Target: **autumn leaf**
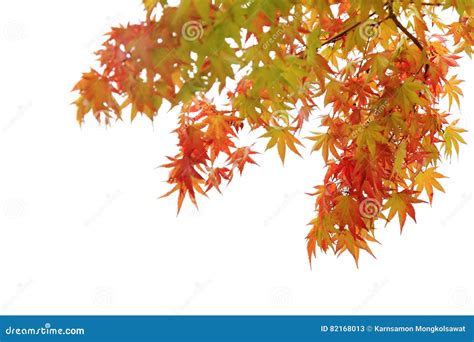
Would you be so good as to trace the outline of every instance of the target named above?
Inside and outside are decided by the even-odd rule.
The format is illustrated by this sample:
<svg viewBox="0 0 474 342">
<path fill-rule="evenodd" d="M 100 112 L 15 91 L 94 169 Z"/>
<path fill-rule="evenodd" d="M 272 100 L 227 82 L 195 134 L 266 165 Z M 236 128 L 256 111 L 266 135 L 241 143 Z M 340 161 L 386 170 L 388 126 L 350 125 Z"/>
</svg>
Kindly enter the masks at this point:
<svg viewBox="0 0 474 342">
<path fill-rule="evenodd" d="M 415 178 L 416 191 L 420 192 L 425 190 L 428 196 L 430 204 L 432 203 L 433 195 L 433 187 L 440 191 L 445 192 L 445 191 L 441 185 L 437 180 L 437 178 L 447 178 L 441 174 L 437 172 L 435 167 L 430 167 L 425 170 L 420 172 Z"/>
<path fill-rule="evenodd" d="M 374 157 L 376 152 L 377 143 L 383 143 L 383 144 L 387 143 L 386 137 L 382 133 L 383 129 L 384 128 L 374 122 L 372 122 L 365 127 L 361 128 L 357 136 L 356 140 L 358 148 L 362 148 L 366 147 L 370 153 L 371 156 Z"/>
<path fill-rule="evenodd" d="M 163 165 L 162 166 L 166 168 L 171 168 L 168 184 L 174 184 L 173 188 L 168 192 L 160 197 L 166 197 L 177 191 L 178 193 L 178 214 L 182 206 L 185 196 L 188 194 L 193 204 L 197 207 L 196 196 L 196 192 L 204 195 L 205 191 L 202 188 L 205 182 L 203 177 L 198 172 L 195 162 L 188 156 L 183 156 L 180 158 L 175 158 L 169 157 L 171 162 Z"/>
<path fill-rule="evenodd" d="M 457 155 L 459 154 L 459 143 L 466 144 L 465 140 L 461 137 L 461 134 L 467 131 L 466 130 L 455 126 L 458 122 L 457 119 L 448 126 L 446 128 L 443 134 L 444 141 L 443 148 L 444 146 L 445 155 L 451 159 L 453 152 L 453 148 Z"/>
<path fill-rule="evenodd" d="M 91 110 L 96 119 L 100 122 L 102 114 L 105 118 L 106 124 L 108 124 L 112 116 L 111 113 L 115 114 L 118 119 L 120 119 L 120 109 L 118 104 L 113 95 L 114 90 L 112 86 L 105 77 L 101 76 L 98 72 L 92 69 L 90 72 L 83 74 L 82 78 L 75 86 L 73 90 L 79 91 L 81 96 L 75 101 L 77 108 L 77 120 L 81 125 L 84 120 L 84 116 Z"/>
<path fill-rule="evenodd" d="M 217 167 L 215 168 L 209 168 L 207 169 L 208 173 L 208 178 L 206 181 L 206 192 L 210 190 L 211 188 L 215 188 L 219 193 L 221 193 L 220 186 L 223 180 L 228 180 L 229 182 L 231 175 L 231 170 L 225 167 Z"/>
<path fill-rule="evenodd" d="M 244 169 L 244 168 L 247 163 L 252 164 L 257 164 L 253 158 L 250 156 L 257 153 L 256 152 L 251 150 L 250 147 L 241 147 L 239 148 L 238 148 L 230 154 L 227 160 L 228 164 L 229 165 L 233 167 L 237 167 L 240 173 L 241 175 Z"/>
<path fill-rule="evenodd" d="M 395 158 L 392 171 L 392 175 L 397 174 L 401 174 L 402 172 L 402 166 L 406 156 L 407 152 L 407 145 L 406 141 L 402 141 L 398 147 L 395 153 Z"/>
<path fill-rule="evenodd" d="M 463 94 L 461 89 L 458 85 L 462 83 L 462 80 L 457 80 L 456 76 L 452 76 L 445 84 L 445 90 L 446 92 L 444 96 L 447 96 L 449 101 L 449 108 L 451 111 L 451 107 L 454 99 L 458 107 L 460 107 L 460 98 Z"/>
<path fill-rule="evenodd" d="M 411 110 L 412 106 L 417 105 L 423 106 L 427 105 L 427 101 L 422 97 L 422 93 L 426 90 L 426 86 L 418 81 L 409 80 L 405 80 L 398 88 L 395 93 L 394 102 L 400 106 L 402 112 L 407 113 Z"/>
<path fill-rule="evenodd" d="M 302 145 L 300 141 L 292 134 L 293 129 L 290 127 L 271 127 L 267 129 L 267 133 L 264 134 L 260 137 L 270 138 L 267 144 L 266 149 L 268 150 L 276 145 L 278 150 L 279 155 L 282 162 L 284 163 L 286 152 L 287 147 L 293 152 L 298 155 L 301 156 L 296 147 L 296 145 Z"/>
<path fill-rule="evenodd" d="M 398 214 L 400 226 L 401 231 L 402 231 L 406 221 L 406 217 L 407 213 L 416 223 L 415 211 L 412 203 L 423 203 L 424 201 L 417 199 L 414 191 L 409 190 L 405 190 L 401 192 L 397 192 L 393 193 L 387 201 L 385 205 L 384 209 L 389 209 L 388 218 L 388 222 L 397 214 Z"/>
<path fill-rule="evenodd" d="M 339 157 L 339 153 L 337 149 L 342 147 L 338 142 L 336 138 L 330 133 L 318 133 L 314 132 L 312 137 L 307 138 L 315 142 L 312 148 L 312 151 L 322 150 L 323 160 L 327 163 L 329 156 L 329 150 L 334 157 Z"/>
<path fill-rule="evenodd" d="M 338 219 L 337 221 L 339 226 L 342 228 L 347 226 L 352 228 L 358 226 L 362 226 L 364 225 L 360 211 L 360 205 L 358 201 L 350 196 L 341 195 L 335 198 L 335 202 L 334 211 L 335 215 Z"/>
</svg>

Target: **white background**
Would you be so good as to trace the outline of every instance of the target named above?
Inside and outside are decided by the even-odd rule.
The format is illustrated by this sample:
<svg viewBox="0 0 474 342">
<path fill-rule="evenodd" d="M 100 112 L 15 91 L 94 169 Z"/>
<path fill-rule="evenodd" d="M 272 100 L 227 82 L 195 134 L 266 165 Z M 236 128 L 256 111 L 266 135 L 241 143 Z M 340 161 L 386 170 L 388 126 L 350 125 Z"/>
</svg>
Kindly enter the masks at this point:
<svg viewBox="0 0 474 342">
<path fill-rule="evenodd" d="M 474 160 L 472 117 L 474 79 L 472 61 L 463 58 L 459 72 L 466 81 L 463 85 L 462 115 L 456 107 L 452 112 L 470 132 L 464 136 L 470 145 L 463 146 L 460 159 L 445 163 L 441 170 L 451 178 L 442 181 L 446 194 L 436 193 L 432 209 L 427 204 L 416 206 L 418 225 L 409 219 L 401 236 L 397 221 L 379 229 L 378 236 L 383 245 L 373 247 L 377 260 L 363 253 L 358 270 L 349 254 L 337 258 L 331 255 L 319 256 L 310 270 L 307 260 L 305 238 L 308 222 L 313 216 L 313 199 L 304 194 L 322 181 L 324 170 L 320 155 L 304 151 L 304 160 L 291 154 L 283 168 L 275 150 L 257 157 L 260 167 L 250 166 L 225 189 L 224 196 L 212 192 L 209 199 L 201 199 L 199 212 L 186 203 L 180 216 L 176 218 L 176 198 L 156 199 L 170 188 L 164 181 L 168 171 L 155 168 L 165 162 L 165 156 L 176 153 L 176 136 L 170 133 L 176 122 L 176 112 L 162 111 L 153 125 L 145 118 L 139 118 L 131 125 L 127 119 L 106 129 L 89 119 L 82 129 L 76 124 L 71 87 L 93 63 L 92 51 L 98 49 L 109 26 L 144 18 L 139 0 L 37 1 L 1 1 L 0 11 L 0 314 L 474 314 L 474 301 L 472 197 L 474 186 L 472 171 Z"/>
</svg>

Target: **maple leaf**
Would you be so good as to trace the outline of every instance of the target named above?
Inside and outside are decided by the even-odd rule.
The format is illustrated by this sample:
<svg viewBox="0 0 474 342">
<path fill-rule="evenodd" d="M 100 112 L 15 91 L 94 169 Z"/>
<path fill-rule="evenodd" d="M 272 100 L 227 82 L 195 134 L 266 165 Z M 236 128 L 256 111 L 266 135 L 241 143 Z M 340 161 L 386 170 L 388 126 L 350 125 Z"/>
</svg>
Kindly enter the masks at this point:
<svg viewBox="0 0 474 342">
<path fill-rule="evenodd" d="M 449 104 L 449 108 L 450 110 L 454 99 L 458 107 L 460 107 L 460 103 L 459 96 L 462 96 L 463 94 L 461 89 L 458 85 L 462 83 L 464 81 L 456 79 L 456 76 L 452 76 L 445 84 L 445 92 L 444 96 L 448 96 Z"/>
<path fill-rule="evenodd" d="M 459 154 L 459 143 L 466 144 L 465 140 L 461 137 L 461 134 L 467 131 L 461 128 L 455 127 L 459 120 L 456 120 L 450 124 L 445 130 L 443 134 L 444 142 L 443 146 L 445 151 L 445 155 L 451 159 L 453 152 L 453 146 L 456 154 Z"/>
<path fill-rule="evenodd" d="M 303 127 L 304 123 L 309 121 L 309 118 L 311 114 L 311 109 L 307 107 L 304 107 L 300 109 L 297 115 L 294 119 L 293 123 L 297 123 L 295 127 L 296 131 L 301 130 Z"/>
<path fill-rule="evenodd" d="M 409 190 L 404 190 L 401 192 L 394 192 L 390 197 L 385 204 L 384 209 L 390 209 L 390 210 L 387 218 L 389 222 L 396 214 L 398 214 L 400 226 L 401 231 L 402 231 L 406 221 L 406 217 L 407 213 L 416 223 L 415 211 L 412 203 L 421 203 L 425 202 L 416 198 L 416 192 Z"/>
<path fill-rule="evenodd" d="M 264 134 L 260 137 L 265 137 L 270 138 L 267 144 L 266 148 L 267 150 L 277 145 L 278 152 L 281 160 L 284 163 L 286 152 L 287 147 L 293 152 L 298 155 L 301 156 L 299 152 L 296 147 L 296 144 L 303 146 L 299 140 L 291 133 L 294 129 L 290 127 L 271 127 L 267 129 L 267 133 Z"/>
<path fill-rule="evenodd" d="M 166 197 L 178 191 L 178 213 L 180 212 L 184 199 L 188 193 L 193 204 L 197 207 L 196 196 L 196 192 L 206 195 L 202 187 L 205 183 L 204 179 L 197 171 L 196 163 L 188 156 L 177 157 L 179 158 L 167 157 L 172 162 L 162 165 L 163 167 L 172 169 L 169 176 L 168 183 L 176 185 L 168 192 L 161 196 L 161 198 Z"/>
<path fill-rule="evenodd" d="M 414 105 L 427 106 L 427 101 L 420 96 L 422 92 L 426 91 L 426 86 L 420 82 L 411 80 L 405 80 L 396 91 L 394 98 L 394 102 L 398 104 L 404 113 L 408 113 Z"/>
<path fill-rule="evenodd" d="M 179 136 L 179 146 L 182 148 L 176 157 L 167 157 L 171 162 L 161 166 L 171 169 L 167 183 L 174 185 L 172 189 L 160 198 L 166 197 L 178 191 L 178 214 L 180 210 L 184 199 L 188 193 L 193 204 L 197 207 L 196 192 L 205 195 L 205 191 L 202 187 L 206 182 L 199 171 L 204 172 L 207 161 L 209 159 L 204 140 L 204 135 L 199 126 L 189 126 L 185 125 L 176 130 Z M 217 184 L 217 179 L 211 177 L 210 183 L 206 184 Z"/>
<path fill-rule="evenodd" d="M 120 111 L 119 106 L 113 95 L 114 90 L 113 86 L 109 84 L 108 80 L 92 68 L 91 71 L 83 74 L 82 79 L 74 86 L 73 90 L 79 91 L 81 95 L 75 102 L 77 109 L 77 121 L 82 124 L 85 115 L 92 110 L 94 116 L 100 123 L 101 115 L 105 116 L 106 123 L 108 123 L 111 117 L 110 112 L 113 112 L 120 120 Z"/>
<path fill-rule="evenodd" d="M 341 229 L 347 226 L 351 228 L 358 226 L 364 226 L 364 222 L 363 222 L 359 208 L 359 204 L 358 201 L 350 196 L 340 196 L 335 199 L 334 213 L 338 219 L 338 224 Z"/>
<path fill-rule="evenodd" d="M 399 146 L 398 146 L 395 154 L 395 158 L 392 171 L 392 175 L 402 173 L 402 166 L 406 156 L 407 152 L 407 145 L 406 141 L 402 141 Z"/>
<path fill-rule="evenodd" d="M 312 148 L 312 151 L 322 150 L 323 160 L 327 163 L 329 156 L 329 150 L 334 157 L 339 157 L 339 153 L 337 149 L 338 148 L 342 149 L 342 147 L 334 136 L 330 132 L 326 133 L 321 133 L 313 132 L 313 136 L 308 138 L 309 139 L 315 141 L 315 143 Z"/>
<path fill-rule="evenodd" d="M 353 257 L 357 267 L 358 267 L 359 258 L 361 248 L 367 252 L 374 257 L 375 257 L 372 251 L 366 242 L 362 237 L 352 233 L 346 230 L 342 231 L 336 233 L 336 237 L 337 241 L 335 252 L 339 257 L 344 251 L 348 250 Z"/>
<path fill-rule="evenodd" d="M 423 190 L 425 190 L 428 196 L 430 204 L 432 203 L 433 195 L 433 187 L 440 191 L 445 192 L 442 186 L 437 180 L 437 178 L 447 178 L 441 174 L 437 172 L 435 167 L 430 167 L 423 171 L 418 174 L 415 178 L 416 191 L 420 192 Z"/>
<path fill-rule="evenodd" d="M 362 128 L 358 134 L 357 139 L 356 137 L 357 146 L 361 148 L 367 147 L 372 157 L 374 157 L 376 153 L 376 149 L 377 143 L 387 143 L 387 140 L 382 133 L 383 129 L 384 128 L 374 122 L 370 122 L 366 127 Z"/>
<path fill-rule="evenodd" d="M 317 255 L 316 254 L 317 247 L 318 245 L 325 254 L 328 249 L 333 247 L 333 240 L 332 236 L 337 233 L 337 229 L 334 226 L 334 222 L 330 215 L 323 217 L 318 217 L 312 220 L 308 225 L 312 226 L 311 230 L 306 237 L 307 243 L 307 248 L 308 258 L 311 266 L 312 257 Z"/>
<path fill-rule="evenodd" d="M 253 152 L 250 147 L 241 147 L 239 148 L 238 148 L 233 152 L 229 155 L 227 160 L 228 164 L 229 165 L 233 167 L 237 167 L 240 173 L 241 175 L 244 169 L 244 168 L 247 163 L 257 165 L 256 161 L 250 155 L 257 154 L 254 150 Z"/>
<path fill-rule="evenodd" d="M 211 150 L 211 160 L 215 160 L 220 153 L 223 152 L 231 155 L 230 148 L 235 147 L 234 143 L 231 138 L 236 137 L 235 125 L 240 121 L 238 118 L 224 115 L 222 112 L 212 112 L 207 115 L 203 123 L 207 128 L 205 135 Z"/>
<path fill-rule="evenodd" d="M 232 171 L 227 168 L 223 167 L 223 168 L 218 167 L 216 168 L 209 168 L 207 169 L 208 173 L 208 178 L 206 182 L 207 187 L 205 191 L 209 191 L 211 188 L 215 188 L 220 194 L 222 192 L 221 191 L 219 187 L 222 182 L 223 178 L 224 179 L 229 181 L 231 178 L 231 172 Z"/>
</svg>

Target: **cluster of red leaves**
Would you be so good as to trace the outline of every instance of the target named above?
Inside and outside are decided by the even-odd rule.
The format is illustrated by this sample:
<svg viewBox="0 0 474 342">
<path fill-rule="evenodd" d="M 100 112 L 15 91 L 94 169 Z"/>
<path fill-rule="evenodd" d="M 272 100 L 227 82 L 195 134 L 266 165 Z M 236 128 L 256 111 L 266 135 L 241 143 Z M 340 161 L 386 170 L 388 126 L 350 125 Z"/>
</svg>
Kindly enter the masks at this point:
<svg viewBox="0 0 474 342">
<path fill-rule="evenodd" d="M 139 112 L 153 119 L 164 99 L 174 102 L 176 97 L 173 75 L 170 71 L 179 60 L 171 52 L 179 45 L 173 37 L 165 21 L 146 23 L 113 28 L 108 35 L 109 37 L 101 50 L 96 53 L 102 69 L 100 73 L 92 68 L 89 73 L 84 73 L 81 81 L 73 89 L 80 92 L 80 96 L 76 101 L 78 122 L 82 123 L 86 114 L 91 111 L 99 122 L 104 116 L 105 123 L 109 124 L 111 118 L 121 119 L 122 110 L 127 106 L 131 106 L 131 115 L 132 121 Z M 113 96 L 118 95 L 125 98 L 124 102 L 119 106 Z"/>
<path fill-rule="evenodd" d="M 393 58 L 389 74 L 377 63 L 390 64 L 389 58 L 395 51 L 367 54 L 355 74 L 347 69 L 337 73 L 337 86 L 326 91 L 325 103 L 333 105 L 333 113 L 322 118 L 322 126 L 327 128 L 324 133 L 316 133 L 310 139 L 316 141 L 312 150 L 322 150 L 327 169 L 323 185 L 317 186 L 315 192 L 317 217 L 310 222 L 312 228 L 307 236 L 309 257 L 316 256 L 316 246 L 325 252 L 330 248 L 338 255 L 348 249 L 357 263 L 361 248 L 373 255 L 367 241 L 376 242 L 374 222 L 378 219 L 388 222 L 397 215 L 402 230 L 408 215 L 416 222 L 414 204 L 425 202 L 419 198 L 424 190 L 431 204 L 434 190 L 445 191 L 437 179 L 445 177 L 436 171 L 437 163 L 441 158 L 440 146 L 449 159 L 454 151 L 458 152 L 459 143 L 465 143 L 460 134 L 466 131 L 456 127 L 457 120 L 449 124 L 447 118 L 449 114 L 438 109 L 438 104 L 442 96 L 457 97 L 461 89 L 449 90 L 457 81 L 454 76 L 449 80 L 447 76 L 450 67 L 458 66 L 456 61 L 460 56 L 447 53 L 443 44 L 447 40 L 440 36 L 437 42 L 431 42 L 431 47 L 425 50 L 413 45 L 407 46 L 404 53 Z M 423 45 L 428 45 L 425 40 L 421 40 Z"/>
<path fill-rule="evenodd" d="M 256 164 L 252 157 L 256 152 L 252 151 L 250 147 L 236 147 L 234 142 L 238 132 L 242 127 L 241 119 L 237 118 L 229 111 L 218 111 L 215 107 L 201 101 L 191 105 L 180 119 L 180 126 L 175 131 L 178 135 L 180 152 L 174 157 L 167 157 L 171 162 L 162 166 L 171 169 L 168 181 L 173 187 L 164 197 L 178 191 L 178 213 L 182 205 L 184 199 L 187 193 L 193 203 L 197 206 L 196 197 L 196 192 L 205 195 L 210 189 L 215 188 L 220 192 L 219 187 L 223 180 L 231 181 L 236 168 L 242 173 L 246 163 Z M 225 155 L 226 159 L 222 161 L 221 155 Z"/>
</svg>

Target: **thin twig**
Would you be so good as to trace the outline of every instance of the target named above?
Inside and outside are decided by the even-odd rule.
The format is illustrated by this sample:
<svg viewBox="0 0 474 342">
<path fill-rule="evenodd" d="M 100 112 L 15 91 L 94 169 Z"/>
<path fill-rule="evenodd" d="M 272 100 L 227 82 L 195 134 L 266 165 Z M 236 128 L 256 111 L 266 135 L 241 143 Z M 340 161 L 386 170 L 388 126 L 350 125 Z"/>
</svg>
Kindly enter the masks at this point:
<svg viewBox="0 0 474 342">
<path fill-rule="evenodd" d="M 404 34 L 409 37 L 416 46 L 422 51 L 424 51 L 424 47 L 416 37 L 408 31 L 408 30 L 398 19 L 393 10 L 393 0 L 390 0 L 389 4 L 388 5 L 389 13 L 389 17 Z"/>
<path fill-rule="evenodd" d="M 416 46 L 422 51 L 425 49 L 418 39 L 407 30 L 400 22 L 396 17 L 396 16 L 392 14 L 391 13 L 390 18 L 403 33 L 408 36 Z"/>
<path fill-rule="evenodd" d="M 349 32 L 353 30 L 363 23 L 367 21 L 367 20 L 363 20 L 365 21 L 360 21 L 351 26 L 345 30 L 336 35 L 322 43 L 321 46 L 323 46 L 337 41 L 342 38 Z M 368 19 L 372 17 L 377 14 L 374 12 L 367 17 L 367 19 Z"/>
</svg>

